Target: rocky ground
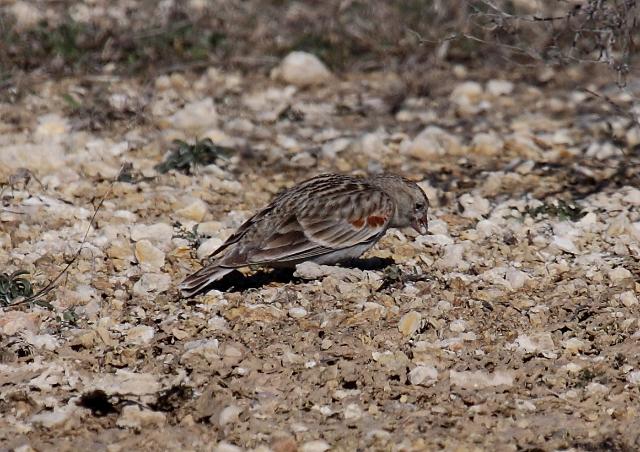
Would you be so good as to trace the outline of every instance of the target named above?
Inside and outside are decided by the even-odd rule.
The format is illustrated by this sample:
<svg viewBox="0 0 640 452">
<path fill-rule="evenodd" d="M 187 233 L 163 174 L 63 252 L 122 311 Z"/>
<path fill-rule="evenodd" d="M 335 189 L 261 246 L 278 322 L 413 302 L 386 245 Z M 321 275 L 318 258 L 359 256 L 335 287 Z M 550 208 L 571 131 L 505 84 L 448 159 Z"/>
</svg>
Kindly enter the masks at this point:
<svg viewBox="0 0 640 452">
<path fill-rule="evenodd" d="M 255 73 L 210 65 L 200 70 L 178 69 L 149 78 L 114 74 L 35 78 L 29 89 L 0 103 L 0 269 L 5 275 L 0 290 L 0 450 L 215 450 L 219 451 L 430 450 L 637 450 L 640 446 L 640 189 L 640 127 L 633 119 L 639 108 L 640 80 L 634 79 L 621 91 L 606 73 L 544 67 L 502 74 L 453 65 L 410 76 L 394 70 L 332 71 L 309 54 L 295 53 L 277 61 L 270 72 Z M 394 230 L 352 267 L 300 266 L 294 275 L 254 268 L 233 275 L 208 294 L 181 300 L 175 286 L 248 217 L 281 189 L 321 172 L 367 173 L 387 170 L 418 180 L 432 203 L 429 236 Z M 24 302 L 29 283 L 36 293 L 60 276 L 36 302 Z M 597 98 L 579 87 L 603 94 Z"/>
</svg>

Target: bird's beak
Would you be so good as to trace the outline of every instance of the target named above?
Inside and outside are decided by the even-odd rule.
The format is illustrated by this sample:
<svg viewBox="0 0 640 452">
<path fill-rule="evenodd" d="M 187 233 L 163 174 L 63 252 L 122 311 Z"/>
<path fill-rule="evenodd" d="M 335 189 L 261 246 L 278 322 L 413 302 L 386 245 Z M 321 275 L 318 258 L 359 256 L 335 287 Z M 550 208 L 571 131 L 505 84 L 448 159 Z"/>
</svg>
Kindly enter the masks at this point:
<svg viewBox="0 0 640 452">
<path fill-rule="evenodd" d="M 428 230 L 428 220 L 426 216 L 425 216 L 421 218 L 416 218 L 411 224 L 412 228 L 417 232 L 422 235 L 423 235 L 427 234 Z"/>
</svg>

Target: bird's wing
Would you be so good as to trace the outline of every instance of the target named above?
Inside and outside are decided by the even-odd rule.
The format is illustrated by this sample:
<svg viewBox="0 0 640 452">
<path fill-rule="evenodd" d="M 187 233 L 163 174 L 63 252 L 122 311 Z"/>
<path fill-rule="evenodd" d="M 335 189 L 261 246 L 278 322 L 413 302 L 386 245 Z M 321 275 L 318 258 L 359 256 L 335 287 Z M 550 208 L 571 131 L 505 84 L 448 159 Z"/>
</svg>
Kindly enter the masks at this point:
<svg viewBox="0 0 640 452">
<path fill-rule="evenodd" d="M 293 206 L 293 212 L 279 222 L 265 221 L 262 226 L 259 221 L 252 226 L 263 231 L 249 234 L 250 230 L 246 230 L 242 237 L 226 250 L 223 257 L 218 264 L 224 266 L 237 266 L 251 264 L 263 264 L 301 260 L 306 259 L 377 240 L 386 230 L 395 211 L 392 199 L 379 189 L 363 184 L 346 184 L 337 189 L 333 187 L 325 193 L 316 191 Z"/>
</svg>

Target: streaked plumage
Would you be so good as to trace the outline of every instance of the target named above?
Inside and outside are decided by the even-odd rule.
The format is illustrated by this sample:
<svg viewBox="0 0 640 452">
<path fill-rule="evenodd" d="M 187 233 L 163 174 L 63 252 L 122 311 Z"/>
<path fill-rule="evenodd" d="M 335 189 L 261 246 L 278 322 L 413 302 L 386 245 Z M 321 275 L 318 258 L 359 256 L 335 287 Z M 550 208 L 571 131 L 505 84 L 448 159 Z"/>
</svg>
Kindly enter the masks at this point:
<svg viewBox="0 0 640 452">
<path fill-rule="evenodd" d="M 210 263 L 184 280 L 180 286 L 183 296 L 191 296 L 236 268 L 254 264 L 260 264 L 275 267 L 290 267 L 307 260 L 323 264 L 331 264 L 357 257 L 373 246 L 385 233 L 389 227 L 402 227 L 411 226 L 422 234 L 427 233 L 427 211 L 429 203 L 423 191 L 414 183 L 399 176 L 386 174 L 363 178 L 353 176 L 329 174 L 318 176 L 303 182 L 281 193 L 263 209 L 251 217 L 210 256 Z"/>
</svg>

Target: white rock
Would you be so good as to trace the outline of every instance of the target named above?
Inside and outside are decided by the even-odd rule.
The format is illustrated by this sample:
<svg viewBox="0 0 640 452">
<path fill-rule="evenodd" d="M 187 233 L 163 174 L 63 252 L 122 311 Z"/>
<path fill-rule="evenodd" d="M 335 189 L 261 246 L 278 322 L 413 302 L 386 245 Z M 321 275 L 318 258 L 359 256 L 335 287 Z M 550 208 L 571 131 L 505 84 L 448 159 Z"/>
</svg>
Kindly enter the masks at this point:
<svg viewBox="0 0 640 452">
<path fill-rule="evenodd" d="M 213 100 L 210 96 L 187 104 L 181 109 L 168 118 L 168 122 L 166 125 L 176 129 L 189 131 L 195 133 L 201 133 L 209 129 L 217 126 L 218 122 L 218 115 Z"/>
<path fill-rule="evenodd" d="M 446 222 L 442 220 L 435 218 L 429 218 L 429 232 L 433 234 L 437 234 L 448 235 L 448 226 Z M 420 183 L 419 185 L 424 188 L 424 185 Z M 435 198 L 435 193 L 434 196 Z M 431 211 L 430 214 L 431 216 Z"/>
<path fill-rule="evenodd" d="M 531 278 L 524 272 L 520 270 L 513 268 L 509 268 L 506 273 L 506 278 L 512 290 L 517 290 L 523 287 Z"/>
<path fill-rule="evenodd" d="M 468 81 L 457 85 L 450 95 L 450 100 L 459 105 L 464 106 L 474 104 L 479 102 L 483 94 L 483 88 L 479 83 L 472 81 Z"/>
<path fill-rule="evenodd" d="M 482 389 L 488 387 L 503 386 L 501 385 L 512 386 L 514 381 L 514 376 L 512 372 L 506 371 L 496 371 L 492 373 L 488 373 L 480 371 L 466 371 L 458 372 L 451 369 L 449 376 L 452 385 L 461 387 L 467 389 Z"/>
<path fill-rule="evenodd" d="M 31 144 L 27 143 L 18 145 L 0 146 L 0 166 L 8 170 L 16 170 L 20 168 L 28 168 L 37 174 L 41 174 L 51 173 L 61 168 L 65 165 L 66 161 L 64 150 L 60 144 L 52 142 L 41 144 Z"/>
<path fill-rule="evenodd" d="M 457 319 L 459 320 L 455 320 L 449 324 L 449 327 L 450 331 L 455 332 L 464 332 L 466 329 L 466 322 L 462 319 Z"/>
<path fill-rule="evenodd" d="M 316 165 L 316 158 L 306 151 L 302 151 L 304 152 L 299 152 L 293 155 L 293 156 L 289 161 L 289 165 L 293 167 L 300 168 L 310 168 Z"/>
<path fill-rule="evenodd" d="M 640 190 L 636 188 L 631 188 L 631 190 L 630 188 L 624 197 L 623 196 L 623 201 L 629 204 L 636 206 L 640 206 Z"/>
<path fill-rule="evenodd" d="M 574 374 L 576 374 L 582 370 L 582 366 L 578 365 L 580 364 L 573 363 L 569 363 L 561 367 L 565 369 L 566 369 L 567 372 Z"/>
<path fill-rule="evenodd" d="M 99 375 L 99 377 L 88 385 L 88 389 L 98 389 L 103 391 L 109 395 L 119 394 L 124 395 L 131 395 L 138 396 L 157 393 L 162 388 L 156 376 L 149 373 L 139 373 L 128 371 L 123 369 L 119 369 L 113 374 L 107 374 Z"/>
<path fill-rule="evenodd" d="M 0 232 L 0 249 L 8 250 L 12 248 L 12 242 L 11 235 L 7 232 Z"/>
<path fill-rule="evenodd" d="M 132 101 L 129 96 L 125 93 L 112 93 L 108 98 L 108 102 L 111 107 L 115 110 L 121 112 L 132 105 Z"/>
<path fill-rule="evenodd" d="M 482 217 L 490 212 L 490 204 L 488 200 L 476 194 L 464 193 L 458 200 L 459 204 L 463 207 L 463 211 L 462 216 L 466 218 L 472 218 L 477 219 Z"/>
<path fill-rule="evenodd" d="M 543 83 L 544 83 L 548 82 L 556 77 L 556 71 L 550 66 L 544 66 L 537 74 L 537 80 Z"/>
<path fill-rule="evenodd" d="M 561 250 L 573 254 L 579 254 L 579 251 L 573 242 L 570 238 L 557 235 L 553 237 L 553 245 L 554 245 Z"/>
<path fill-rule="evenodd" d="M 576 226 L 581 229 L 587 231 L 594 231 L 596 226 L 598 223 L 598 217 L 594 212 L 590 212 L 587 214 L 577 222 L 576 221 Z"/>
<path fill-rule="evenodd" d="M 347 138 L 338 138 L 333 140 L 329 141 L 322 145 L 321 152 L 322 157 L 328 159 L 334 159 L 337 155 L 339 153 L 347 149 L 352 142 L 352 140 Z M 374 134 L 368 134 L 371 135 L 376 135 Z"/>
<path fill-rule="evenodd" d="M 74 386 L 77 378 L 74 374 L 68 375 L 70 374 L 65 375 L 66 369 L 61 366 L 56 364 L 49 363 L 41 374 L 36 377 L 29 380 L 28 385 L 31 388 L 40 390 L 42 392 L 50 392 L 54 386 L 66 385 Z"/>
<path fill-rule="evenodd" d="M 197 199 L 192 202 L 186 206 L 180 209 L 175 212 L 179 217 L 186 219 L 195 221 L 199 223 L 203 220 L 205 216 L 208 212 L 208 207 L 206 203 L 199 199 Z"/>
<path fill-rule="evenodd" d="M 51 140 L 58 141 L 68 134 L 70 127 L 69 122 L 66 118 L 54 113 L 39 116 L 38 120 L 38 124 L 35 131 L 35 136 L 43 141 L 47 140 L 47 141 Z"/>
<path fill-rule="evenodd" d="M 222 441 L 218 443 L 213 451 L 216 452 L 243 452 L 243 449 L 240 447 L 232 444 L 225 441 Z"/>
<path fill-rule="evenodd" d="M 308 261 L 296 265 L 295 275 L 303 279 L 311 280 L 320 279 L 328 276 L 332 276 L 340 281 L 346 281 L 353 282 L 365 279 L 374 279 L 378 276 L 374 272 L 364 271 L 354 268 L 348 268 L 326 265 L 321 265 Z"/>
<path fill-rule="evenodd" d="M 639 126 L 635 126 L 628 129 L 628 130 L 625 137 L 626 139 L 627 145 L 631 148 L 640 144 L 640 128 Z"/>
<path fill-rule="evenodd" d="M 637 298 L 633 291 L 626 291 L 619 295 L 620 300 L 624 306 L 629 307 L 636 305 L 639 303 Z"/>
<path fill-rule="evenodd" d="M 591 382 L 586 386 L 586 390 L 589 394 L 596 395 L 600 396 L 601 395 L 606 394 L 611 391 L 608 387 L 600 383 L 595 382 Z"/>
<path fill-rule="evenodd" d="M 361 419 L 363 414 L 362 409 L 358 405 L 354 403 L 349 403 L 345 408 L 343 413 L 345 421 L 355 421 Z"/>
<path fill-rule="evenodd" d="M 207 340 L 203 340 L 190 341 L 184 345 L 185 352 L 180 359 L 180 363 L 184 364 L 192 362 L 200 362 L 202 361 L 212 363 L 219 361 L 220 357 L 219 341 L 217 339 Z"/>
<path fill-rule="evenodd" d="M 453 239 L 447 235 L 439 234 L 432 234 L 428 235 L 423 235 L 419 236 L 415 239 L 415 243 L 419 245 L 442 246 L 450 245 L 454 243 Z"/>
<path fill-rule="evenodd" d="M 555 345 L 551 333 L 547 332 L 541 332 L 528 335 L 522 334 L 518 336 L 513 345 L 522 352 L 529 353 L 538 353 L 551 352 L 555 349 Z"/>
<path fill-rule="evenodd" d="M 37 335 L 28 330 L 23 333 L 23 337 L 27 343 L 39 349 L 45 349 L 43 350 L 53 351 L 59 347 L 59 342 L 57 338 L 49 334 Z"/>
<path fill-rule="evenodd" d="M 135 213 L 125 210 L 117 210 L 113 212 L 112 217 L 113 218 L 117 219 L 122 220 L 123 223 L 134 223 L 136 222 L 138 217 Z"/>
<path fill-rule="evenodd" d="M 300 452 L 324 452 L 330 449 L 331 447 L 326 441 L 322 440 L 314 440 L 303 443 L 300 447 Z"/>
<path fill-rule="evenodd" d="M 29 332 L 34 333 L 38 331 L 41 323 L 41 315 L 36 312 L 26 312 L 9 310 L 8 312 L 3 312 L 0 316 L 0 333 L 1 333 L 7 336 L 12 336 L 20 332 L 23 333 Z"/>
<path fill-rule="evenodd" d="M 30 420 L 33 424 L 47 428 L 54 428 L 62 426 L 70 419 L 73 414 L 79 410 L 78 406 L 76 406 L 75 401 L 70 401 L 69 404 L 61 407 L 55 407 L 53 411 L 45 411 L 32 416 Z"/>
<path fill-rule="evenodd" d="M 576 354 L 587 349 L 588 347 L 586 343 L 581 340 L 577 338 L 571 338 L 562 342 L 563 347 L 568 353 Z"/>
<path fill-rule="evenodd" d="M 471 153 L 488 156 L 495 156 L 502 152 L 504 146 L 504 142 L 496 133 L 478 133 L 473 138 L 470 147 Z"/>
<path fill-rule="evenodd" d="M 372 429 L 366 433 L 366 438 L 369 439 L 373 439 L 378 440 L 385 441 L 391 438 L 391 433 L 388 431 L 381 429 Z"/>
<path fill-rule="evenodd" d="M 154 330 L 152 327 L 144 325 L 139 325 L 129 329 L 126 334 L 128 344 L 129 343 L 138 345 L 142 345 L 150 343 L 154 336 Z"/>
<path fill-rule="evenodd" d="M 452 269 L 465 270 L 469 268 L 469 264 L 463 257 L 465 247 L 461 244 L 453 244 L 444 246 L 444 256 L 437 261 L 437 266 L 444 269 Z"/>
<path fill-rule="evenodd" d="M 197 252 L 196 252 L 198 259 L 204 259 L 210 256 L 215 251 L 223 244 L 223 240 L 216 237 L 212 237 L 203 242 L 198 248 Z"/>
<path fill-rule="evenodd" d="M 282 134 L 278 134 L 276 137 L 276 144 L 281 147 L 287 150 L 296 152 L 301 150 L 301 146 L 298 140 L 288 135 Z"/>
<path fill-rule="evenodd" d="M 368 133 L 363 135 L 358 142 L 359 150 L 365 155 L 374 159 L 380 159 L 389 152 L 389 148 L 385 142 L 386 134 L 381 132 L 375 132 L 373 133 Z"/>
<path fill-rule="evenodd" d="M 605 160 L 618 155 L 622 155 L 622 151 L 616 146 L 609 142 L 602 143 L 594 142 L 587 149 L 586 154 L 585 152 L 586 157 L 592 158 L 594 157 L 599 160 Z"/>
<path fill-rule="evenodd" d="M 476 225 L 476 230 L 482 238 L 490 237 L 497 233 L 497 232 L 501 231 L 501 226 L 491 219 L 481 219 Z"/>
<path fill-rule="evenodd" d="M 287 55 L 281 63 L 277 71 L 280 78 L 284 81 L 293 85 L 300 86 L 323 84 L 331 80 L 332 76 L 330 72 L 322 62 L 314 55 L 306 52 L 294 51 Z"/>
<path fill-rule="evenodd" d="M 532 412 L 537 410 L 536 405 L 532 402 L 530 400 L 516 399 L 515 402 L 516 408 L 520 410 L 526 411 L 530 411 Z"/>
<path fill-rule="evenodd" d="M 42 18 L 43 12 L 41 9 L 27 1 L 16 1 L 12 6 L 8 8 L 15 18 L 15 26 L 16 30 L 22 30 L 33 27 L 38 24 Z"/>
<path fill-rule="evenodd" d="M 402 316 L 398 324 L 398 328 L 401 333 L 405 336 L 410 337 L 417 331 L 420 326 L 422 317 L 420 313 L 415 311 L 410 311 Z"/>
<path fill-rule="evenodd" d="M 243 408 L 237 405 L 231 405 L 226 407 L 221 411 L 219 415 L 218 424 L 223 427 L 229 424 L 237 422 L 241 413 L 243 412 Z"/>
<path fill-rule="evenodd" d="M 122 412 L 116 422 L 117 427 L 140 429 L 144 427 L 160 427 L 166 423 L 166 417 L 165 413 L 143 409 L 138 405 L 125 405 L 122 410 Z"/>
<path fill-rule="evenodd" d="M 627 381 L 632 384 L 636 385 L 640 385 L 640 371 L 631 371 L 627 376 Z"/>
<path fill-rule="evenodd" d="M 252 110 L 259 114 L 257 119 L 262 120 L 270 119 L 277 120 L 278 116 L 287 105 L 291 104 L 293 95 L 297 92 L 297 87 L 290 85 L 284 88 L 269 87 L 266 91 L 261 91 L 246 93 L 243 97 L 243 103 Z M 266 114 L 266 118 L 261 116 Z"/>
<path fill-rule="evenodd" d="M 242 134 L 250 134 L 255 129 L 255 125 L 247 118 L 235 118 L 237 119 L 232 119 L 225 123 L 225 129 Z"/>
<path fill-rule="evenodd" d="M 419 365 L 410 371 L 408 376 L 409 380 L 412 385 L 422 385 L 426 386 L 434 384 L 438 378 L 438 373 L 437 369 L 433 366 L 423 365 Z"/>
<path fill-rule="evenodd" d="M 506 268 L 504 267 L 494 267 L 487 270 L 480 275 L 480 277 L 482 280 L 495 285 L 511 288 L 506 279 L 505 280 Z"/>
<path fill-rule="evenodd" d="M 228 327 L 228 323 L 226 319 L 222 316 L 214 315 L 215 316 L 211 316 L 207 322 L 208 328 L 215 331 L 215 330 L 222 331 L 226 331 Z"/>
<path fill-rule="evenodd" d="M 505 80 L 500 80 L 494 79 L 487 82 L 486 87 L 486 92 L 494 96 L 500 96 L 507 95 L 512 93 L 514 89 L 514 85 L 512 82 Z"/>
<path fill-rule="evenodd" d="M 537 160 L 542 154 L 542 150 L 528 134 L 520 133 L 515 133 L 506 137 L 505 142 L 505 147 L 514 153 L 526 159 Z"/>
<path fill-rule="evenodd" d="M 19 422 L 13 421 L 12 424 L 16 433 L 22 434 L 30 432 L 34 430 L 26 424 Z M 30 444 L 26 443 L 12 449 L 13 452 L 37 452 Z"/>
<path fill-rule="evenodd" d="M 165 253 L 151 244 L 149 240 L 144 239 L 136 242 L 134 254 L 143 271 L 152 271 L 150 272 L 158 271 L 165 263 Z"/>
<path fill-rule="evenodd" d="M 289 316 L 293 318 L 297 318 L 297 319 L 306 317 L 308 314 L 307 310 L 303 307 L 293 307 L 288 310 L 288 312 Z"/>
<path fill-rule="evenodd" d="M 163 223 L 155 223 L 157 224 L 148 225 L 140 224 L 132 226 L 131 231 L 131 240 L 136 241 L 146 239 L 154 243 L 169 242 L 173 235 L 173 229 L 169 224 Z"/>
<path fill-rule="evenodd" d="M 564 237 L 572 238 L 578 235 L 579 231 L 574 225 L 574 224 L 568 221 L 562 221 L 553 223 L 553 230 L 556 235 Z"/>
<path fill-rule="evenodd" d="M 403 141 L 400 148 L 401 153 L 423 160 L 429 160 L 434 157 L 448 155 L 452 154 L 457 155 L 462 152 L 462 147 L 459 139 L 455 136 L 436 126 L 428 126 L 411 141 L 407 140 Z"/>
<path fill-rule="evenodd" d="M 624 267 L 620 266 L 613 269 L 608 272 L 608 276 L 612 283 L 617 284 L 626 280 L 632 277 L 632 273 Z"/>
<path fill-rule="evenodd" d="M 626 233 L 629 227 L 629 218 L 623 214 L 609 220 L 608 224 L 609 224 L 607 231 L 608 234 L 612 236 L 617 237 Z"/>
<path fill-rule="evenodd" d="M 133 285 L 133 294 L 140 296 L 145 296 L 152 292 L 166 292 L 171 286 L 171 276 L 163 273 L 146 273 Z"/>
</svg>

